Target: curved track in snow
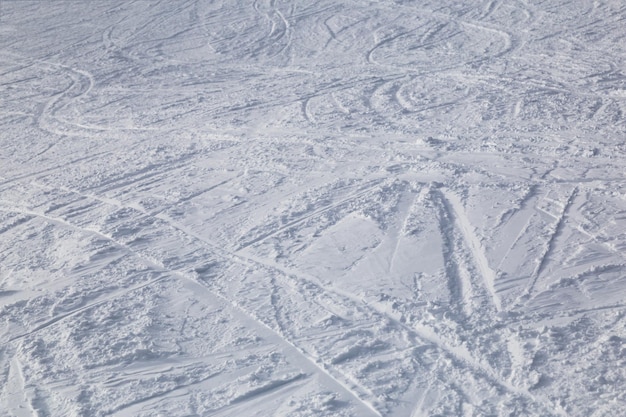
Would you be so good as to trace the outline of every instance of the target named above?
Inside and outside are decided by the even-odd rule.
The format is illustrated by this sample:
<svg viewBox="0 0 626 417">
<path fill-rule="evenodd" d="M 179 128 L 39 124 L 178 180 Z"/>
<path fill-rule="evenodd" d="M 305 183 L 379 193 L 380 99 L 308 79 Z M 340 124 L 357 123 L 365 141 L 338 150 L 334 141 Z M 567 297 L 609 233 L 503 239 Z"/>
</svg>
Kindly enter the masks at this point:
<svg viewBox="0 0 626 417">
<path fill-rule="evenodd" d="M 3 2 L 0 8 L 0 264 L 0 410 L 8 415 L 386 416 L 609 416 L 622 412 L 626 323 L 624 267 L 626 194 L 624 137 L 626 104 L 624 7 L 614 2 L 438 1 L 188 1 L 168 2 Z"/>
</svg>

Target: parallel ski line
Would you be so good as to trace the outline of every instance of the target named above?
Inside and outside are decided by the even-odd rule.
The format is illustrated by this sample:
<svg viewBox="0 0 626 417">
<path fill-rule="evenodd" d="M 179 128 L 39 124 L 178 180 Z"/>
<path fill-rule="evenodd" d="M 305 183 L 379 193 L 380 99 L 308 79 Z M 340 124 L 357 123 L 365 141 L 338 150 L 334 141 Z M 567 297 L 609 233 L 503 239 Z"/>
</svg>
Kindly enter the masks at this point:
<svg viewBox="0 0 626 417">
<path fill-rule="evenodd" d="M 453 194 L 450 190 L 444 189 L 441 193 L 449 203 L 449 208 L 454 220 L 462 234 L 475 262 L 478 267 L 485 287 L 491 297 L 492 302 L 497 312 L 502 311 L 501 302 L 498 296 L 495 288 L 496 272 L 490 267 L 481 244 L 473 229 L 474 229 L 466 215 L 463 207 L 457 196 Z"/>
<path fill-rule="evenodd" d="M 438 208 L 437 216 L 438 226 L 443 242 L 442 253 L 445 264 L 445 271 L 448 281 L 448 285 L 451 297 L 458 302 L 465 316 L 469 317 L 473 312 L 471 300 L 473 296 L 473 289 L 470 276 L 468 276 L 467 271 L 463 271 L 460 264 L 455 255 L 455 242 L 454 229 L 451 223 L 454 218 L 450 209 L 441 191 L 437 189 L 430 188 L 430 197 Z M 458 307 L 451 303 L 451 309 Z"/>
</svg>

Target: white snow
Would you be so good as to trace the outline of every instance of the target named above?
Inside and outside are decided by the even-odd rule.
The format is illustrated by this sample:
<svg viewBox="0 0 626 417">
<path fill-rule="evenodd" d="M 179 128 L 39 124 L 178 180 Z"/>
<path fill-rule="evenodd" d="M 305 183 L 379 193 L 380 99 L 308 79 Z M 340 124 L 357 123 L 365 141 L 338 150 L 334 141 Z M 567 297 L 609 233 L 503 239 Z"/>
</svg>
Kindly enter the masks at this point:
<svg viewBox="0 0 626 417">
<path fill-rule="evenodd" d="M 618 1 L 345 0 L 33 1 L 1 0 L 0 5 L 0 416 L 322 416 L 441 417 L 446 416 L 613 417 L 626 415 L 626 7 Z"/>
</svg>

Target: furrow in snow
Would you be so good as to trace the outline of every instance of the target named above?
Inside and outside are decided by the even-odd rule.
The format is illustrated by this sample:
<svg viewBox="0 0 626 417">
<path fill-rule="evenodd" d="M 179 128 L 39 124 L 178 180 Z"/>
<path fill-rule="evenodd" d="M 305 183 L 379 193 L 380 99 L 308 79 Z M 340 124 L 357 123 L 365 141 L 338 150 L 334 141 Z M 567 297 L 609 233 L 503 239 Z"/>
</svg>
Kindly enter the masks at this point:
<svg viewBox="0 0 626 417">
<path fill-rule="evenodd" d="M 496 277 L 496 273 L 490 266 L 481 243 L 474 231 L 474 229 L 466 215 L 463 207 L 457 196 L 448 190 L 443 190 L 442 194 L 450 211 L 453 216 L 453 220 L 462 234 L 467 247 L 470 251 L 473 259 L 480 273 L 482 280 L 484 286 L 490 296 L 491 301 L 497 312 L 501 311 L 501 304 L 495 288 Z"/>
</svg>

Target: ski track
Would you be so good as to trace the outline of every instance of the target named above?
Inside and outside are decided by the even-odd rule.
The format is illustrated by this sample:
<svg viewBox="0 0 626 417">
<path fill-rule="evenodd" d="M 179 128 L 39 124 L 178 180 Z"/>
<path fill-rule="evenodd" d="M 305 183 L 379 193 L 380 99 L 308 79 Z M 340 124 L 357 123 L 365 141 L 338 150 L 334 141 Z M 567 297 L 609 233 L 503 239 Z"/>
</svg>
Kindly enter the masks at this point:
<svg viewBox="0 0 626 417">
<path fill-rule="evenodd" d="M 241 313 L 247 321 L 251 320 L 255 325 L 272 332 L 281 343 L 285 343 L 303 356 L 326 376 L 337 383 L 355 399 L 377 415 L 382 415 L 351 388 L 335 376 L 324 366 L 318 365 L 318 360 L 305 353 L 283 335 L 249 313 L 221 294 L 211 290 L 194 279 L 189 278 L 185 272 L 166 268 L 160 262 L 148 258 L 124 244 L 119 242 L 111 237 L 94 230 L 76 226 L 64 220 L 28 210 L 20 209 L 20 213 L 39 217 L 53 223 L 87 233 L 94 234 L 112 243 L 130 254 L 139 257 L 150 269 L 170 273 L 212 296 L 216 297 Z M 493 370 L 479 362 L 462 346 L 451 346 L 438 336 L 435 331 L 426 325 L 408 326 L 372 304 L 365 304 L 361 298 L 343 290 L 326 288 L 326 292 L 332 292 L 358 306 L 362 306 L 389 320 L 424 342 L 434 345 L 461 366 L 465 367 L 475 374 L 484 376 L 497 386 L 513 394 L 523 396 L 536 403 L 542 403 L 529 392 L 515 387 L 495 374 Z M 187 228 L 162 215 L 154 216 L 165 221 L 172 227 L 206 244 L 214 251 L 239 263 L 246 265 L 257 265 L 277 272 L 285 278 L 296 277 L 312 283 L 321 289 L 325 285 L 314 277 L 282 266 L 276 263 L 253 256 L 246 256 L 226 251 Z M 60 321 L 113 299 L 163 280 L 165 278 L 161 277 L 148 283 L 141 284 L 51 319 L 37 326 L 25 334 L 19 335 L 5 343 L 10 343 L 28 336 L 53 325 Z M 352 382 L 358 386 L 358 382 Z"/>
<path fill-rule="evenodd" d="M 64 109 L 77 100 L 82 97 L 88 96 L 95 84 L 93 75 L 87 71 L 44 60 L 34 60 L 32 65 L 36 64 L 63 69 L 68 73 L 72 81 L 66 89 L 54 95 L 46 104 L 37 118 L 37 123 L 42 130 L 62 136 L 71 133 L 71 129 L 67 129 L 65 126 L 85 128 L 91 130 L 96 130 L 96 129 L 77 124 L 73 124 L 61 120 L 55 116 L 57 112 Z M 9 54 L 15 58 L 23 60 L 28 58 L 15 54 Z M 56 124 L 62 128 L 56 128 L 52 126 Z"/>
<path fill-rule="evenodd" d="M 473 230 L 473 227 L 467 218 L 463 207 L 457 196 L 448 190 L 443 190 L 442 193 L 444 204 L 448 206 L 448 212 L 454 216 L 453 220 L 461 231 L 467 247 L 472 255 L 474 261 L 480 272 L 484 286 L 491 298 L 491 301 L 497 312 L 501 311 L 501 304 L 495 288 L 496 274 L 490 266 L 486 258 L 480 241 Z"/>
<path fill-rule="evenodd" d="M 443 253 L 449 290 L 451 297 L 451 309 L 460 308 L 465 317 L 468 318 L 473 314 L 473 288 L 469 271 L 465 269 L 457 253 L 458 247 L 453 225 L 454 219 L 441 191 L 436 189 L 431 189 L 431 196 L 432 199 L 438 207 L 438 212 L 439 229 L 444 242 Z"/>
<path fill-rule="evenodd" d="M 85 410 L 105 415 L 176 414 L 167 407 L 188 403 L 188 412 L 221 417 L 275 411 L 275 415 L 366 416 L 392 417 L 512 415 L 548 416 L 618 415 L 619 389 L 626 377 L 619 365 L 624 341 L 624 218 L 623 134 L 626 91 L 622 72 L 625 8 L 610 2 L 542 2 L 486 0 L 467 5 L 453 2 L 303 2 L 267 0 L 216 2 L 191 0 L 79 5 L 80 15 L 66 2 L 32 3 L 4 2 L 0 7 L 0 88 L 3 98 L 0 143 L 0 261 L 1 333 L 7 336 L 0 344 L 0 410 L 19 417 Z M 117 364 L 109 380 L 99 381 L 102 370 L 82 367 L 80 352 L 63 352 L 76 362 L 32 364 L 22 361 L 40 354 L 49 361 L 59 337 L 85 314 L 113 302 L 123 303 L 144 289 L 156 292 L 167 283 L 199 298 L 184 300 L 168 293 L 181 328 L 169 338 L 184 354 Z M 191 334 L 211 334 L 211 322 L 199 333 L 197 317 L 211 307 L 225 312 L 220 320 L 232 320 L 234 351 L 191 352 L 206 340 L 178 340 Z M 111 288 L 93 288 L 95 296 L 75 295 L 88 285 L 79 280 L 125 257 L 143 265 L 132 283 L 125 283 L 126 264 L 112 266 Z M 96 398 L 69 385 L 102 382 L 103 395 L 122 396 L 129 383 L 152 384 L 152 389 L 118 398 Z M 357 276 L 371 261 L 382 276 Z M 20 253 L 30 243 L 42 246 L 42 255 Z M 287 365 L 250 359 L 276 354 Z M 208 373 L 197 365 L 231 364 Z M 188 370 L 202 375 L 167 381 Z M 96 410 L 93 405 L 110 401 L 112 409 Z M 200 405 L 199 393 L 217 397 Z M 357 240 L 347 244 L 337 229 Z M 248 330 L 259 339 L 246 341 Z"/>
<path fill-rule="evenodd" d="M 387 272 L 388 272 L 390 276 L 394 276 L 393 273 L 397 254 L 402 242 L 403 234 L 406 230 L 408 221 L 411 214 L 411 209 L 414 205 L 418 197 L 415 193 L 409 192 L 403 194 L 402 198 L 404 201 L 399 202 L 398 215 L 403 220 L 396 225 L 395 233 L 390 233 L 390 239 L 395 242 L 390 258 Z"/>
<path fill-rule="evenodd" d="M 39 415 L 37 414 L 28 398 L 28 392 L 26 388 L 24 377 L 21 369 L 22 367 L 20 361 L 16 358 L 14 356 L 10 363 L 8 379 L 0 394 L 4 393 L 8 400 L 8 408 L 6 411 L 10 413 L 11 416 L 18 417 L 31 417 Z"/>
<path fill-rule="evenodd" d="M 272 333 L 277 343 L 286 345 L 291 351 L 304 358 L 309 365 L 304 365 L 299 361 L 299 365 L 321 374 L 324 381 L 339 392 L 343 392 L 374 415 L 381 416 L 379 412 L 344 382 L 335 376 L 313 358 L 301 350 L 284 336 L 240 307 L 231 300 L 188 277 L 185 272 L 169 269 L 140 253 L 110 237 L 97 231 L 76 226 L 64 220 L 25 209 L 20 209 L 19 213 L 35 216 L 60 226 L 70 228 L 84 233 L 96 235 L 112 243 L 130 254 L 139 258 L 153 270 L 170 273 L 188 284 L 212 297 L 220 300 L 238 313 L 239 317 L 256 327 L 260 326 L 264 331 Z M 165 279 L 161 277 L 150 282 L 138 285 L 66 313 L 48 320 L 32 329 L 26 333 L 18 335 L 3 343 L 5 345 L 29 336 L 49 327 L 67 318 L 126 294 L 156 283 Z M 217 250 L 217 245 L 211 244 L 188 229 L 169 221 L 171 226 L 210 245 L 212 249 Z M 246 263 L 251 262 L 267 266 L 259 260 L 233 255 L 229 255 L 235 260 Z M 155 217 L 165 220 L 161 215 Z M 151 397 L 144 400 L 154 399 Z M 275 265 L 273 269 L 278 269 Z"/>
<path fill-rule="evenodd" d="M 555 249 L 556 240 L 561 233 L 564 226 L 564 222 L 568 212 L 577 193 L 578 189 L 575 187 L 570 193 L 566 201 L 562 203 L 562 210 L 556 218 L 554 226 L 550 233 L 549 238 L 544 246 L 544 250 L 538 260 L 537 265 L 532 275 L 530 283 L 523 297 L 530 297 L 534 290 L 538 280 L 546 266 L 549 257 Z"/>
<path fill-rule="evenodd" d="M 367 308 L 371 309 L 393 323 L 397 326 L 409 332 L 409 334 L 435 346 L 439 349 L 447 356 L 451 358 L 461 366 L 468 369 L 476 375 L 480 375 L 485 377 L 497 386 L 512 394 L 519 395 L 528 399 L 537 404 L 543 404 L 543 402 L 528 391 L 514 386 L 507 381 L 499 377 L 491 367 L 482 363 L 474 357 L 463 346 L 452 346 L 437 335 L 436 331 L 425 325 L 412 326 L 406 325 L 373 304 L 366 304 Z M 321 286 L 322 284 L 315 278 L 298 271 L 289 270 L 276 264 L 261 260 L 257 258 L 247 258 L 250 260 L 268 266 L 281 272 L 286 276 L 296 276 Z M 330 290 L 340 296 L 350 300 L 357 305 L 362 305 L 363 300 L 350 293 L 335 288 Z M 556 410 L 557 414 L 563 416 L 567 416 L 563 412 Z M 544 404 L 548 410 L 553 408 Z"/>
</svg>

